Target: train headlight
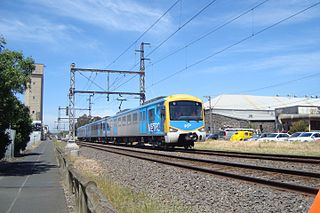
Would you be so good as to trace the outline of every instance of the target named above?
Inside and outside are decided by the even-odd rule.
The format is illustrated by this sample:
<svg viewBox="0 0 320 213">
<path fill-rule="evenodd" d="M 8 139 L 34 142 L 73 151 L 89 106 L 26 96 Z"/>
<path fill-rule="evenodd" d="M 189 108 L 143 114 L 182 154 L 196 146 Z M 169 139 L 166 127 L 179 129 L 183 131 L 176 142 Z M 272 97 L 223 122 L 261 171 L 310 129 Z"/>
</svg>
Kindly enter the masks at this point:
<svg viewBox="0 0 320 213">
<path fill-rule="evenodd" d="M 174 128 L 170 127 L 169 130 L 169 132 L 177 132 L 178 130 Z"/>
<path fill-rule="evenodd" d="M 205 127 L 203 127 L 197 130 L 201 131 L 199 132 L 205 132 Z"/>
</svg>

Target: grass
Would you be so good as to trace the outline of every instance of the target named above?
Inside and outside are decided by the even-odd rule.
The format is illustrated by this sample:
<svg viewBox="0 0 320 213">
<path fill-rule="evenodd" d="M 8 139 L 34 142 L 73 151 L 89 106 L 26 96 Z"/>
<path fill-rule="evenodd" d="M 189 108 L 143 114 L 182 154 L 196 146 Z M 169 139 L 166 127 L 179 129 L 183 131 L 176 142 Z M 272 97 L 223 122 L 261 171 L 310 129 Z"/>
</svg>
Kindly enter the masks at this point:
<svg viewBox="0 0 320 213">
<path fill-rule="evenodd" d="M 195 148 L 198 149 L 214 150 L 225 151 L 250 152 L 257 153 L 282 154 L 286 154 L 306 156 L 320 156 L 320 141 L 314 142 L 268 142 L 246 141 L 228 141 L 214 140 L 210 140 L 205 142 L 199 142 L 195 144 Z"/>
<path fill-rule="evenodd" d="M 66 145 L 67 144 L 63 142 L 58 140 L 53 140 L 54 145 L 59 148 L 63 150 L 64 150 L 64 149 Z"/>
<path fill-rule="evenodd" d="M 111 204 L 118 212 L 123 213 L 138 213 L 143 212 L 147 213 L 152 212 L 189 212 L 189 210 L 180 206 L 177 202 L 169 206 L 153 199 L 143 192 L 135 192 L 129 188 L 121 185 L 112 180 L 108 175 L 102 172 L 103 170 L 98 162 L 94 160 L 81 157 L 76 157 L 78 158 L 73 158 L 75 168 L 81 172 L 87 178 L 96 182 L 98 187 L 101 191 L 104 196 L 108 199 Z"/>
</svg>

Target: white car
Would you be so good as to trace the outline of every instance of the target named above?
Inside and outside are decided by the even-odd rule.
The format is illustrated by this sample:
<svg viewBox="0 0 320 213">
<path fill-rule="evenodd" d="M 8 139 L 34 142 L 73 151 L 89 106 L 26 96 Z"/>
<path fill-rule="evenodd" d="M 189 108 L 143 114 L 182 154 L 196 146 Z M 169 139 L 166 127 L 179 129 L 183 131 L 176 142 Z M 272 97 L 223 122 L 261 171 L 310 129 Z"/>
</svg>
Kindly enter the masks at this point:
<svg viewBox="0 0 320 213">
<path fill-rule="evenodd" d="M 301 135 L 305 132 L 296 132 L 294 133 L 289 137 L 288 141 L 292 142 L 297 141 L 299 141 L 299 139 L 298 139 L 300 136 Z"/>
<path fill-rule="evenodd" d="M 320 132 L 306 132 L 302 134 L 297 138 L 299 140 L 297 141 L 306 142 L 313 142 L 317 140 L 320 140 Z"/>
<path fill-rule="evenodd" d="M 256 141 L 288 141 L 288 139 L 290 136 L 289 134 L 285 133 L 271 133 L 266 136 L 268 137 L 260 138 Z"/>
</svg>

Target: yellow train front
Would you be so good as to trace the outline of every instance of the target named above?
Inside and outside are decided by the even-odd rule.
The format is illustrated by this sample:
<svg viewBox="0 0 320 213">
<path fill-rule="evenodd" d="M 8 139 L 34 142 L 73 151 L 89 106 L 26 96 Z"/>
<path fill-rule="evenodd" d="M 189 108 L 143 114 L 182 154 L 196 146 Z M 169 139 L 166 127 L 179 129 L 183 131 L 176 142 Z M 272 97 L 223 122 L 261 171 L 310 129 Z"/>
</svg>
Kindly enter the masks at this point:
<svg viewBox="0 0 320 213">
<path fill-rule="evenodd" d="M 205 141 L 204 114 L 202 101 L 198 98 L 190 95 L 180 94 L 168 96 L 156 98 L 145 103 L 137 108 L 120 112 L 115 115 L 94 122 L 78 128 L 78 138 L 83 140 L 96 141 L 112 141 L 115 143 L 126 143 L 126 144 L 135 142 L 151 144 L 155 146 L 165 146 L 167 147 L 182 146 L 186 148 L 193 146 L 196 141 Z"/>
<path fill-rule="evenodd" d="M 202 102 L 199 98 L 193 96 L 187 95 L 173 95 L 165 98 L 164 106 L 166 114 L 165 113 L 164 131 L 165 135 L 164 138 L 165 143 L 174 146 L 183 146 L 186 148 L 194 145 L 194 142 L 199 141 L 205 141 L 204 112 Z"/>
</svg>

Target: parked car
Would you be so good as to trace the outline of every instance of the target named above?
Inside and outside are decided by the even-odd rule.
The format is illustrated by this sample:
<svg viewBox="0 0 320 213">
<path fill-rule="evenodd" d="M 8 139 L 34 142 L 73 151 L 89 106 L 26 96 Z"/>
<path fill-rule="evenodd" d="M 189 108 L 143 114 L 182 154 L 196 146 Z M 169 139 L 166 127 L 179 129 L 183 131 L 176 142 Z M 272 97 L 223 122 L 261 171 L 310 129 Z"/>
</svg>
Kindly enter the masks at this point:
<svg viewBox="0 0 320 213">
<path fill-rule="evenodd" d="M 293 141 L 297 141 L 300 139 L 298 139 L 300 135 L 301 135 L 305 132 L 297 132 L 293 133 L 289 138 L 288 141 L 293 142 Z"/>
<path fill-rule="evenodd" d="M 289 134 L 285 133 L 272 133 L 268 134 L 266 137 L 260 138 L 256 141 L 288 141 L 288 139 L 290 136 Z"/>
<path fill-rule="evenodd" d="M 224 139 L 226 140 L 230 140 L 230 139 L 235 132 L 240 131 L 247 131 L 254 132 L 254 130 L 249 128 L 228 128 L 224 129 Z"/>
<path fill-rule="evenodd" d="M 248 138 L 251 138 L 253 136 L 253 132 L 249 131 L 238 131 L 236 132 L 231 136 L 230 141 L 242 141 Z"/>
<path fill-rule="evenodd" d="M 306 142 L 313 142 L 317 140 L 320 140 L 320 133 L 318 132 L 304 132 L 304 133 L 300 135 L 297 139 L 299 140 L 297 141 Z"/>
<path fill-rule="evenodd" d="M 255 134 L 250 138 L 245 139 L 245 141 L 256 141 L 261 138 L 264 138 L 268 136 L 268 134 L 271 134 L 269 133 L 257 133 Z"/>
<path fill-rule="evenodd" d="M 225 138 L 224 137 L 224 131 L 218 131 L 218 132 L 210 134 L 209 133 L 206 137 L 206 140 L 211 139 L 216 140 Z"/>
<path fill-rule="evenodd" d="M 213 140 L 217 140 L 219 137 L 220 136 L 216 133 L 212 133 L 214 134 L 210 134 L 206 136 L 206 140 L 213 139 Z"/>
</svg>

